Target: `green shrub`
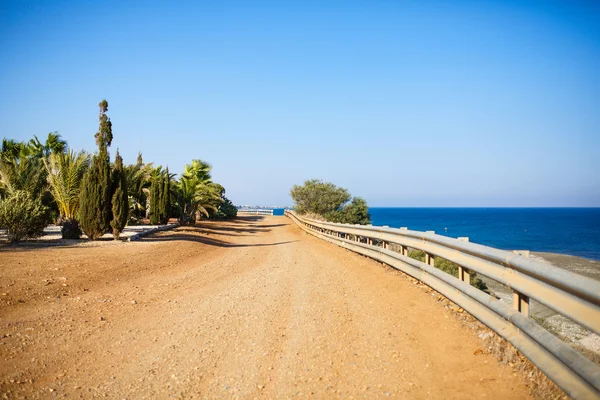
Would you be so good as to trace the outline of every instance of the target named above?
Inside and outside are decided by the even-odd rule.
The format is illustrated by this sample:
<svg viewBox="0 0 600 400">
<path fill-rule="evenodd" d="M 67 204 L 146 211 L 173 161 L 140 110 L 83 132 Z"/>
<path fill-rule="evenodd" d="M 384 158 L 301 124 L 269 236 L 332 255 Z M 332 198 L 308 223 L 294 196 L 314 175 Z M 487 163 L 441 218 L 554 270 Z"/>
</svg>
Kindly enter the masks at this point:
<svg viewBox="0 0 600 400">
<path fill-rule="evenodd" d="M 458 265 L 446 259 L 439 257 L 435 257 L 435 267 L 455 277 L 458 277 Z M 470 271 L 470 284 L 475 287 L 483 291 L 489 290 L 487 286 L 477 275 L 474 271 Z M 413 250 L 409 252 L 409 257 L 417 260 L 425 263 L 425 252 L 420 250 Z"/>
<path fill-rule="evenodd" d="M 214 216 L 215 219 L 231 219 L 237 217 L 237 208 L 233 204 L 227 197 L 223 196 L 223 203 L 219 206 L 217 211 Z"/>
<path fill-rule="evenodd" d="M 0 227 L 7 229 L 9 243 L 18 242 L 25 238 L 31 238 L 41 236 L 45 227 L 49 221 L 49 215 L 47 207 L 43 206 L 41 199 L 33 197 L 25 191 L 20 190 L 16 190 L 0 201 Z"/>
</svg>

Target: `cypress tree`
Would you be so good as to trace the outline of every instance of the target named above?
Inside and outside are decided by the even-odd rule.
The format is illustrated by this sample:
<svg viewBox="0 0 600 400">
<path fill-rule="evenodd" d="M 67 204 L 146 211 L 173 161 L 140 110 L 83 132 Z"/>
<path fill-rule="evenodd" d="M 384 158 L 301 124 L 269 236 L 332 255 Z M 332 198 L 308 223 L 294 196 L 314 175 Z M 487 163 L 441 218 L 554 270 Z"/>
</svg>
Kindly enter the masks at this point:
<svg viewBox="0 0 600 400">
<path fill-rule="evenodd" d="M 152 180 L 150 192 L 150 222 L 152 225 L 156 225 L 159 223 L 160 215 L 159 204 L 160 206 L 160 175 L 155 172 Z"/>
<path fill-rule="evenodd" d="M 100 179 L 98 157 L 94 155 L 91 167 L 86 173 L 83 180 L 80 195 L 80 226 L 89 239 L 95 240 L 103 235 L 104 231 L 102 222 L 103 218 L 102 196 L 100 190 Z"/>
<path fill-rule="evenodd" d="M 164 177 L 163 189 L 161 195 L 162 200 L 161 203 L 161 212 L 162 216 L 161 217 L 163 225 L 167 223 L 170 215 L 170 179 L 168 167 L 167 168 Z"/>
<path fill-rule="evenodd" d="M 113 137 L 112 132 L 112 124 L 110 120 L 106 115 L 108 108 L 108 104 L 106 100 L 99 102 L 99 130 L 95 135 L 96 141 L 99 151 L 93 158 L 92 165 L 84 178 L 80 195 L 80 216 L 82 229 L 91 240 L 95 240 L 104 234 L 110 227 L 110 222 L 112 218 L 111 200 L 112 194 L 112 182 L 110 178 L 110 162 L 108 148 L 112 142 Z"/>
<path fill-rule="evenodd" d="M 108 104 L 106 100 L 102 100 L 99 104 L 100 111 L 99 120 L 99 130 L 95 136 L 99 151 L 100 192 L 102 199 L 102 220 L 104 232 L 110 229 L 112 217 L 112 209 L 111 205 L 112 195 L 112 186 L 110 160 L 108 149 L 112 142 L 113 137 L 112 130 L 112 124 L 106 113 L 108 110 Z"/>
<path fill-rule="evenodd" d="M 126 225 L 128 216 L 128 196 L 127 183 L 123 165 L 123 161 L 117 149 L 113 173 L 113 185 L 112 212 L 113 218 L 111 222 L 111 225 L 113 229 L 113 236 L 116 241 Z"/>
</svg>

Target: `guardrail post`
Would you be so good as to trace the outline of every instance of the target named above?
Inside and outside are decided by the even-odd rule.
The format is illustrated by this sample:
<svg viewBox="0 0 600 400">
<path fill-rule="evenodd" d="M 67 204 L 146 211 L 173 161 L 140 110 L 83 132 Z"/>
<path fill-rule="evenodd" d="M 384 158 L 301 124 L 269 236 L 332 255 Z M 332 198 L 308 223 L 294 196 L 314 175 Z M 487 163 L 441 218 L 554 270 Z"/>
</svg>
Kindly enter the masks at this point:
<svg viewBox="0 0 600 400">
<path fill-rule="evenodd" d="M 470 270 L 459 265 L 458 268 L 458 279 L 470 285 Z M 469 237 L 458 237 L 457 239 L 461 241 L 469 242 Z"/>
<path fill-rule="evenodd" d="M 426 252 L 425 253 L 425 263 L 433 267 L 434 265 L 435 267 L 435 257 L 432 255 Z M 435 234 L 435 231 L 426 231 L 425 233 Z"/>
<path fill-rule="evenodd" d="M 401 250 L 400 253 L 405 256 L 408 256 L 408 247 L 403 245 L 399 245 L 401 246 Z M 408 227 L 402 227 L 398 228 L 401 230 L 408 230 Z"/>
<path fill-rule="evenodd" d="M 426 252 L 425 255 L 425 263 L 433 267 L 435 266 L 435 256 L 432 255 Z"/>
<path fill-rule="evenodd" d="M 408 247 L 403 245 L 401 245 L 401 254 L 405 256 L 408 256 Z"/>
<path fill-rule="evenodd" d="M 372 243 L 373 243 L 371 238 L 367 238 L 367 243 L 368 245 L 372 245 Z"/>
<path fill-rule="evenodd" d="M 389 247 L 389 245 L 387 241 L 383 241 L 381 242 L 382 244 L 382 248 L 384 249 L 388 249 Z M 384 224 L 383 228 L 389 228 L 389 226 L 385 225 Z"/>
<path fill-rule="evenodd" d="M 530 310 L 529 303 L 529 297 L 523 294 L 516 291 L 514 291 L 513 294 L 513 307 L 518 311 L 523 314 L 527 317 L 529 317 L 529 308 Z"/>
</svg>

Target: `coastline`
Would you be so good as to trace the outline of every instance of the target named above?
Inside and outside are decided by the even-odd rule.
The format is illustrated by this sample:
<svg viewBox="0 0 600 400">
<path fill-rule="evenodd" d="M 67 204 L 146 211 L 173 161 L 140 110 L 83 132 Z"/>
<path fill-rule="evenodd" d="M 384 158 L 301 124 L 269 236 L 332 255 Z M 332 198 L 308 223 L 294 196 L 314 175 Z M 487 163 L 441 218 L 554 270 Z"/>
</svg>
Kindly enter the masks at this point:
<svg viewBox="0 0 600 400">
<path fill-rule="evenodd" d="M 595 279 L 600 280 L 600 261 L 576 256 L 555 253 L 541 252 L 531 252 L 531 257 L 539 261 L 543 262 L 581 274 Z"/>
</svg>

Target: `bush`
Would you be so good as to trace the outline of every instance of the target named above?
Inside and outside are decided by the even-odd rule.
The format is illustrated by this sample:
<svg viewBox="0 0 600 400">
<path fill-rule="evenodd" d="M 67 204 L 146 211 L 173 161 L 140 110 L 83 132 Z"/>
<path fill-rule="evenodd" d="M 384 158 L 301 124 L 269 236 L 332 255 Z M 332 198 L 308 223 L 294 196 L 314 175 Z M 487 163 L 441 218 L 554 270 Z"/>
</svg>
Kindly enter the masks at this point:
<svg viewBox="0 0 600 400">
<path fill-rule="evenodd" d="M 458 265 L 446 259 L 439 257 L 435 257 L 435 267 L 455 277 L 458 277 Z M 477 275 L 474 271 L 470 271 L 470 284 L 475 287 L 483 291 L 489 290 L 487 286 Z M 409 252 L 409 257 L 410 257 L 419 261 L 424 262 L 425 260 L 425 252 L 418 250 L 413 250 Z"/>
<path fill-rule="evenodd" d="M 34 238 L 42 235 L 44 229 L 49 221 L 49 215 L 47 207 L 43 206 L 41 199 L 34 198 L 25 191 L 18 190 L 8 195 L 5 199 L 0 201 L 0 227 L 7 229 L 8 233 L 8 239 L 10 243 L 18 242 L 25 238 Z"/>
<path fill-rule="evenodd" d="M 82 234 L 81 226 L 80 228 L 78 221 L 74 219 L 68 219 L 63 221 L 61 230 L 62 238 L 65 239 L 79 239 Z"/>
<path fill-rule="evenodd" d="M 231 219 L 237 217 L 237 209 L 229 199 L 223 196 L 223 201 L 214 215 L 213 218 L 218 219 Z"/>
</svg>

